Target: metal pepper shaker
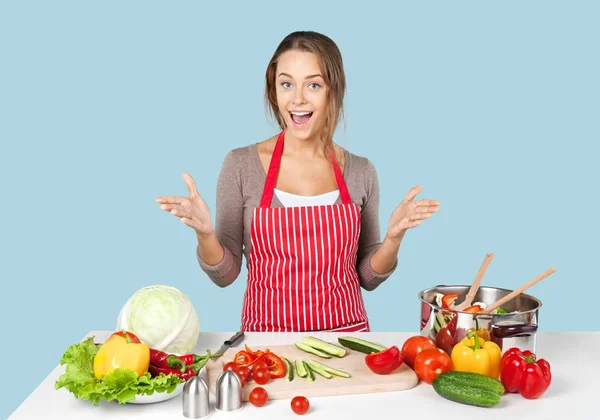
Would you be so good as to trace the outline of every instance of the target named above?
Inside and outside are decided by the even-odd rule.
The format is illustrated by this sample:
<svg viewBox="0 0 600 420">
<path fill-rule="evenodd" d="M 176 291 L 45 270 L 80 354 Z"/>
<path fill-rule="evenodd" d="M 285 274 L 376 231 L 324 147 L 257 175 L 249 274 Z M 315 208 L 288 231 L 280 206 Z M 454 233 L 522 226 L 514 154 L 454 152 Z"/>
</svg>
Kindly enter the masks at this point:
<svg viewBox="0 0 600 420">
<path fill-rule="evenodd" d="M 205 381 L 198 374 L 188 379 L 184 385 L 182 393 L 182 399 L 183 413 L 184 417 L 192 419 L 205 419 L 210 416 L 209 390 Z"/>
<path fill-rule="evenodd" d="M 233 372 L 229 370 L 226 370 L 219 375 L 216 384 L 216 410 L 223 412 L 234 412 L 239 411 L 243 408 L 242 399 L 242 386 L 240 378 Z"/>
</svg>

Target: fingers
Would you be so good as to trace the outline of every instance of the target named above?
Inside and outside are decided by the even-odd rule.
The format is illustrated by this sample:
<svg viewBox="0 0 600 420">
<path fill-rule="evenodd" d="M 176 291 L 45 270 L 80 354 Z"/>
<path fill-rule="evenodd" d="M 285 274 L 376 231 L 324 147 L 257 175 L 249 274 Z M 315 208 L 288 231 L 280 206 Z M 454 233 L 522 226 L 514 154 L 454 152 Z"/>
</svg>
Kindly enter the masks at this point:
<svg viewBox="0 0 600 420">
<path fill-rule="evenodd" d="M 439 201 L 435 200 L 419 200 L 412 202 L 412 210 L 417 213 L 431 213 L 439 211 Z"/>
<path fill-rule="evenodd" d="M 158 203 L 165 204 L 180 204 L 185 200 L 187 200 L 187 197 L 171 196 L 164 196 L 156 199 L 157 204 Z"/>
<path fill-rule="evenodd" d="M 190 174 L 184 172 L 183 174 L 183 178 L 188 188 L 191 197 L 198 197 L 199 195 L 198 191 L 197 190 L 195 182 L 191 176 Z"/>
<path fill-rule="evenodd" d="M 409 191 L 406 196 L 402 202 L 405 203 L 412 201 L 416 196 L 422 189 L 422 187 L 420 186 L 416 186 L 409 190 Z"/>
</svg>

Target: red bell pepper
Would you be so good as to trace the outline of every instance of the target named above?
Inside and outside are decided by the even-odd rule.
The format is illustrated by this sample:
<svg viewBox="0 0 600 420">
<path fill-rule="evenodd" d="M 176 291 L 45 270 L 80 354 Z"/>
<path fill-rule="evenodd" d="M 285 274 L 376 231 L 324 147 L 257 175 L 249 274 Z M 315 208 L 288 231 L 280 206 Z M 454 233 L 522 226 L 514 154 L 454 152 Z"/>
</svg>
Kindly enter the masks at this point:
<svg viewBox="0 0 600 420">
<path fill-rule="evenodd" d="M 522 351 L 514 346 L 506 351 L 501 359 L 500 366 L 501 370 L 500 379 L 507 391 L 511 393 L 520 393 L 525 399 L 535 399 L 541 396 L 550 386 L 552 377 L 549 363 L 543 359 L 537 359 L 536 355 L 530 351 Z"/>
<path fill-rule="evenodd" d="M 443 296 L 442 299 L 442 307 L 445 308 L 450 308 L 451 304 L 457 299 L 459 295 L 455 293 L 456 294 L 448 294 Z"/>
<path fill-rule="evenodd" d="M 480 305 L 473 305 L 466 308 L 462 311 L 464 312 L 471 313 L 476 313 L 481 312 L 482 309 Z"/>
<path fill-rule="evenodd" d="M 391 373 L 401 366 L 404 360 L 398 347 L 397 346 L 393 346 L 381 351 L 365 355 L 365 361 L 367 365 L 374 373 L 382 375 Z"/>
</svg>

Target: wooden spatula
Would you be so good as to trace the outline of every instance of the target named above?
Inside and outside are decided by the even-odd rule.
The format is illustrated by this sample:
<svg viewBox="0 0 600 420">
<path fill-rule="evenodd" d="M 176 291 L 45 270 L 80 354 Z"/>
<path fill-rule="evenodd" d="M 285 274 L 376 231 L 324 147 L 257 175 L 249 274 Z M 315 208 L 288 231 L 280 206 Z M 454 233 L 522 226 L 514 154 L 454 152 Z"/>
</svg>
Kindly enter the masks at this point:
<svg viewBox="0 0 600 420">
<path fill-rule="evenodd" d="M 555 272 L 557 270 L 554 268 L 550 268 L 543 273 L 507 295 L 499 300 L 493 304 L 487 307 L 479 313 L 488 314 L 498 307 L 504 304 L 517 296 L 529 288 Z"/>
<path fill-rule="evenodd" d="M 494 255 L 493 253 L 488 253 L 485 257 L 467 295 L 466 296 L 464 301 L 458 305 L 455 306 L 454 310 L 461 311 L 470 306 L 477 292 L 485 274 Z"/>
</svg>

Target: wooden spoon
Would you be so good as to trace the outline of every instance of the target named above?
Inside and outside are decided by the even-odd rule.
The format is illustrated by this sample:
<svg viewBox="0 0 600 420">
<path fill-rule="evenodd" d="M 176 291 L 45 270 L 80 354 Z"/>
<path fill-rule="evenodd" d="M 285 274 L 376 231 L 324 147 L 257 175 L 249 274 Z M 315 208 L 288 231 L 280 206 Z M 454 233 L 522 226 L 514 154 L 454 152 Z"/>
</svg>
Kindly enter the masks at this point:
<svg viewBox="0 0 600 420">
<path fill-rule="evenodd" d="M 479 313 L 488 314 L 498 307 L 509 301 L 523 292 L 529 288 L 555 272 L 556 270 L 555 268 L 551 268 L 546 271 L 517 289 L 502 298 L 493 304 L 487 307 Z"/>
<path fill-rule="evenodd" d="M 493 253 L 488 253 L 485 257 L 475 278 L 468 293 L 465 298 L 465 299 L 461 304 L 457 305 L 454 309 L 458 311 L 461 311 L 471 305 L 473 299 L 480 285 L 492 259 L 493 259 L 494 255 Z"/>
</svg>

